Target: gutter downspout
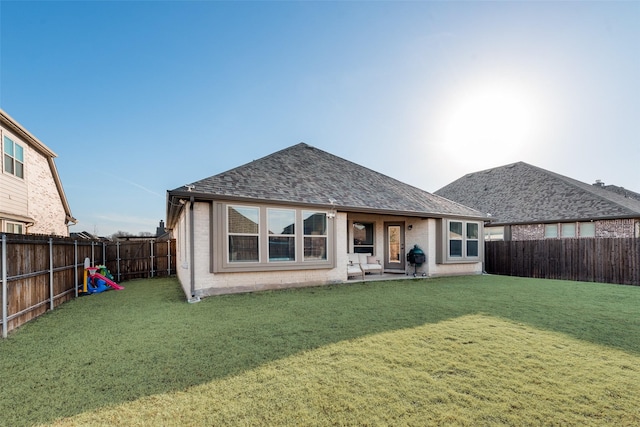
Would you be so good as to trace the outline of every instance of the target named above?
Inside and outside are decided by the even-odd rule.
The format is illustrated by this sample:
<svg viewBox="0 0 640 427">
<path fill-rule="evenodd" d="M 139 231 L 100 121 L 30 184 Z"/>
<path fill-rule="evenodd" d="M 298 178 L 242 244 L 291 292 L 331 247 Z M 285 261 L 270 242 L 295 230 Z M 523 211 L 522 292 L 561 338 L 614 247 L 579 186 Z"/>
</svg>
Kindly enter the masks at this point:
<svg viewBox="0 0 640 427">
<path fill-rule="evenodd" d="M 195 244 L 194 240 L 195 236 L 194 223 L 194 196 L 190 196 L 189 221 L 189 232 L 190 272 L 190 297 L 188 300 L 189 303 L 195 303 L 200 301 L 200 298 L 195 295 Z"/>
</svg>

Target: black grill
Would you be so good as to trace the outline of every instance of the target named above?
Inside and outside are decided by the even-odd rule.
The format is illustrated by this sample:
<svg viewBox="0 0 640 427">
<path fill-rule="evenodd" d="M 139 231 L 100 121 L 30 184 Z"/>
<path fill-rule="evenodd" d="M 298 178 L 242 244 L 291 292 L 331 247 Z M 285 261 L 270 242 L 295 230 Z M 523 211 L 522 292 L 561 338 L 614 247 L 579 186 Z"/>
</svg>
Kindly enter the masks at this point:
<svg viewBox="0 0 640 427">
<path fill-rule="evenodd" d="M 414 265 L 414 277 L 417 276 L 417 268 L 421 265 L 426 262 L 426 256 L 423 250 L 416 245 L 408 252 L 406 257 L 408 262 Z M 425 275 L 425 273 L 422 274 Z"/>
</svg>

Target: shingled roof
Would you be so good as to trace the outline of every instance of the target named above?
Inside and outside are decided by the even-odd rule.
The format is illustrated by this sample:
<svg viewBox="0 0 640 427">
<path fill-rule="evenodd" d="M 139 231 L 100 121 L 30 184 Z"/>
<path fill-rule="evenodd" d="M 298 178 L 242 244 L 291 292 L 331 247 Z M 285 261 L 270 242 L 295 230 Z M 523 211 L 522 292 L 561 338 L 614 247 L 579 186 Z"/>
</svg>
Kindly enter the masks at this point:
<svg viewBox="0 0 640 427">
<path fill-rule="evenodd" d="M 640 201 L 598 186 L 587 184 L 523 162 L 519 162 L 469 174 L 436 191 L 435 194 L 445 197 L 492 215 L 491 222 L 497 224 L 517 224 L 627 218 L 640 218 Z"/>
<path fill-rule="evenodd" d="M 474 218 L 486 218 L 481 212 L 432 194 L 306 144 L 300 143 L 233 169 L 169 191 L 169 211 L 174 204 L 173 199 L 193 196 L 200 199 L 214 199 L 249 200 L 276 203 L 298 204 L 331 207 L 332 203 L 339 210 L 348 211 L 388 213 L 425 217 L 437 217 L 452 216 Z"/>
</svg>

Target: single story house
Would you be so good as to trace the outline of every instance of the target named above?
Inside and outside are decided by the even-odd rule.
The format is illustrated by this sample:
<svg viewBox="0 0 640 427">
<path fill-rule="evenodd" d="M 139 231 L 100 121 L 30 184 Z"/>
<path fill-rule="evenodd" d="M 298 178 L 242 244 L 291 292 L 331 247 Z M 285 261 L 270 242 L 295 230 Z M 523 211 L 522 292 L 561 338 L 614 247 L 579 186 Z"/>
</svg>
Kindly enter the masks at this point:
<svg viewBox="0 0 640 427">
<path fill-rule="evenodd" d="M 167 226 L 177 241 L 177 275 L 188 298 L 192 300 L 209 295 L 338 283 L 348 281 L 349 253 L 367 254 L 377 258 L 384 272 L 403 274 L 416 271 L 416 266 L 407 264 L 406 253 L 416 245 L 426 253 L 426 261 L 417 268 L 419 274 L 427 276 L 482 273 L 483 257 L 483 224 L 486 217 L 480 212 L 414 187 L 306 144 L 300 143 L 244 165 L 167 192 Z"/>
<path fill-rule="evenodd" d="M 638 194 L 616 186 L 606 186 L 598 180 L 595 184 L 589 184 L 522 162 L 511 164 L 469 174 L 434 192 L 439 195 L 487 213 L 491 216 L 489 222 L 485 224 L 485 239 L 513 241 L 524 240 L 539 240 L 551 238 L 617 238 L 640 237 L 640 198 Z"/>
<path fill-rule="evenodd" d="M 0 232 L 23 234 L 39 234 L 69 236 L 69 227 L 78 221 L 73 217 L 54 161 L 56 154 L 5 112 L 0 109 L 0 152 L 2 152 L 0 180 Z"/>
</svg>

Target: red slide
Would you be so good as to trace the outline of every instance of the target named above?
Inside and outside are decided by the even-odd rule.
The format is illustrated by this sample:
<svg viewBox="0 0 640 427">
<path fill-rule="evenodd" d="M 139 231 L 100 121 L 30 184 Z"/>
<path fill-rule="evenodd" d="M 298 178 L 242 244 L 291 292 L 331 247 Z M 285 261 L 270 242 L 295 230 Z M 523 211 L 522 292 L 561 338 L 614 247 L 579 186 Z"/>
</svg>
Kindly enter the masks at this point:
<svg viewBox="0 0 640 427">
<path fill-rule="evenodd" d="M 100 279 L 105 281 L 112 289 L 117 290 L 122 290 L 125 288 L 124 287 L 119 285 L 113 281 L 100 274 L 96 273 L 95 272 L 92 276 Z"/>
</svg>

